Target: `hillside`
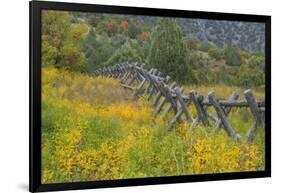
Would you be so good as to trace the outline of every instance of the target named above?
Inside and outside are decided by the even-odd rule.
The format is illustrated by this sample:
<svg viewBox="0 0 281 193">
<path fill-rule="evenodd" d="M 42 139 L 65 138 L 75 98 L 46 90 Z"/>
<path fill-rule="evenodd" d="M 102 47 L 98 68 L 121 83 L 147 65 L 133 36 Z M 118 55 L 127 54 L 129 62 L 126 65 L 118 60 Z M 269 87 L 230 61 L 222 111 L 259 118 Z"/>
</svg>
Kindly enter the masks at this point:
<svg viewBox="0 0 281 193">
<path fill-rule="evenodd" d="M 265 27 L 264 24 L 255 23 L 247 22 L 222 21 L 199 19 L 177 18 L 176 20 L 182 30 L 184 35 L 186 36 L 195 38 L 201 41 L 206 41 L 214 44 L 219 47 L 223 47 L 229 44 L 235 47 L 237 47 L 246 51 L 255 52 L 263 52 L 264 50 Z M 144 23 L 149 23 L 152 25 L 156 25 L 158 20 L 154 17 L 142 16 L 138 16 L 133 18 Z M 131 21 L 132 17 L 128 16 Z"/>
<path fill-rule="evenodd" d="M 264 52 L 265 32 L 265 28 L 264 24 L 251 22 L 222 21 L 215 20 L 197 19 L 180 18 L 176 18 L 176 21 L 181 28 L 183 32 L 184 36 L 189 37 L 195 38 L 201 41 L 206 41 L 214 44 L 219 47 L 223 47 L 229 45 L 240 48 L 240 49 L 251 52 Z M 147 16 L 137 16 L 124 15 L 118 17 L 120 18 L 127 19 L 134 22 L 140 22 L 146 25 L 155 26 L 157 23 L 157 17 Z M 79 16 L 87 20 L 88 16 L 87 14 L 80 14 Z"/>
<path fill-rule="evenodd" d="M 264 44 L 265 40 L 264 39 L 265 35 L 264 33 L 265 29 L 263 24 L 246 22 L 239 22 L 221 21 L 197 19 L 196 20 L 192 19 L 177 19 L 177 21 L 182 28 L 185 35 L 190 36 L 197 38 L 202 41 L 207 41 L 211 42 L 220 47 L 224 47 L 228 44 L 232 45 L 232 46 L 240 48 L 246 51 L 255 52 L 261 51 L 262 53 L 264 50 Z"/>
</svg>

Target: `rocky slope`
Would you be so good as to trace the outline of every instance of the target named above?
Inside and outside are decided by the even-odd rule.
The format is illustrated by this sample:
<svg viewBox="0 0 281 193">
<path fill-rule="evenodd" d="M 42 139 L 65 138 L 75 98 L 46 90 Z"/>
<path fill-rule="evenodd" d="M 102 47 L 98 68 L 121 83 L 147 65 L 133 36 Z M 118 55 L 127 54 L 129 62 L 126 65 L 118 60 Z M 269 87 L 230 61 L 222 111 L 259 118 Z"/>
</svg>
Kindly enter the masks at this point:
<svg viewBox="0 0 281 193">
<path fill-rule="evenodd" d="M 177 21 L 182 28 L 185 35 L 188 35 L 197 38 L 202 41 L 208 41 L 213 43 L 220 47 L 228 45 L 241 48 L 241 49 L 252 52 L 255 51 L 259 51 L 264 52 L 265 34 L 265 25 L 261 23 L 245 22 L 222 21 L 214 20 L 192 19 L 178 19 Z"/>
<path fill-rule="evenodd" d="M 219 47 L 223 47 L 229 45 L 240 48 L 247 51 L 253 52 L 257 51 L 262 52 L 264 51 L 265 37 L 265 25 L 262 23 L 247 22 L 229 21 L 210 20 L 202 19 L 197 19 L 177 18 L 177 23 L 180 25 L 185 36 L 190 36 L 198 39 L 201 41 L 207 41 L 213 43 Z M 136 19 L 145 23 L 149 23 L 154 25 L 158 22 L 156 17 L 142 16 L 129 16 L 128 18 L 132 20 Z"/>
</svg>

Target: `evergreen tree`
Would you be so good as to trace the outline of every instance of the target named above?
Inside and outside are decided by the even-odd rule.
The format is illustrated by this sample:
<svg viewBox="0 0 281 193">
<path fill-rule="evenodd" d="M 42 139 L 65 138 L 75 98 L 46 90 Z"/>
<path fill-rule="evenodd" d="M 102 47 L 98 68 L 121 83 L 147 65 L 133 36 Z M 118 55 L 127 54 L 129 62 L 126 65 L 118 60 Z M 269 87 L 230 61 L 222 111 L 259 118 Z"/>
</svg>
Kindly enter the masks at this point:
<svg viewBox="0 0 281 193">
<path fill-rule="evenodd" d="M 143 54 L 142 54 L 140 49 L 138 49 L 138 45 L 133 45 L 138 43 L 134 42 L 127 41 L 120 49 L 116 50 L 116 51 L 108 60 L 108 61 L 104 63 L 104 66 L 108 66 L 118 64 L 124 62 L 143 62 Z"/>
<path fill-rule="evenodd" d="M 242 59 L 238 51 L 238 49 L 231 47 L 227 47 L 224 52 L 224 57 L 227 65 L 232 66 L 240 66 L 242 63 Z"/>
<path fill-rule="evenodd" d="M 112 37 L 108 37 L 107 35 L 103 36 L 99 34 L 95 33 L 97 32 L 93 30 L 91 30 L 85 39 L 82 44 L 83 46 L 83 52 L 85 53 L 86 61 L 84 69 L 84 71 L 88 72 L 92 72 L 102 67 L 105 62 L 120 48 L 121 48 L 123 44 L 127 41 L 127 38 L 121 34 L 118 34 Z"/>
<path fill-rule="evenodd" d="M 187 45 L 184 41 L 182 35 L 181 29 L 176 23 L 174 19 L 170 18 L 160 18 L 159 21 L 152 34 L 152 39 L 148 61 L 150 66 L 160 69 L 164 73 L 181 82 L 193 82 L 194 78 L 191 67 L 188 63 L 188 50 Z"/>
</svg>

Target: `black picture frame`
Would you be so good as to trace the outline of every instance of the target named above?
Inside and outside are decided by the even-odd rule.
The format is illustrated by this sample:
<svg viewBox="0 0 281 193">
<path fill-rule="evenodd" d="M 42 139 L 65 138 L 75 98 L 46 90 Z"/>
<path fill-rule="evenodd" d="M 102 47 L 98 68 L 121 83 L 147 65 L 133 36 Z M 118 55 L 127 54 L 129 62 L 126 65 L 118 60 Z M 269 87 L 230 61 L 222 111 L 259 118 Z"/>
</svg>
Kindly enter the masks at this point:
<svg viewBox="0 0 281 193">
<path fill-rule="evenodd" d="M 100 188 L 115 187 L 145 185 L 176 183 L 206 181 L 223 180 L 251 178 L 271 177 L 271 17 L 263 15 L 255 15 L 209 12 L 163 9 L 135 7 L 113 6 L 88 4 L 55 2 L 37 1 L 30 1 L 30 12 L 30 67 L 30 129 L 30 157 L 29 166 L 30 170 L 29 187 L 29 192 L 68 190 Z M 265 169 L 266 170 L 262 171 L 226 173 L 180 176 L 155 177 L 149 178 L 129 179 L 100 181 L 67 183 L 45 184 L 41 184 L 41 10 L 60 10 L 86 12 L 109 13 L 158 16 L 179 17 L 194 18 L 252 22 L 260 22 L 265 24 L 265 73 L 266 85 L 265 102 L 266 106 L 265 119 Z"/>
</svg>

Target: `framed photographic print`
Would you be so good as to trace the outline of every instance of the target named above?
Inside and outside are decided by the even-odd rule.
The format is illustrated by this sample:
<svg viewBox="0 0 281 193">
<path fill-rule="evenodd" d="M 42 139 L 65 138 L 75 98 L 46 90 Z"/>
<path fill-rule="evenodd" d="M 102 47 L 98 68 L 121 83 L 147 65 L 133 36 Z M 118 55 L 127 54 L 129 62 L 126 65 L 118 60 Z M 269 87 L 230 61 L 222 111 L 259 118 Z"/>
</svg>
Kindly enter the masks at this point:
<svg viewBox="0 0 281 193">
<path fill-rule="evenodd" d="M 146 8 L 51 2 L 31 1 L 30 6 L 30 192 L 158 184 L 265 177 L 271 176 L 271 16 L 222 13 Z"/>
</svg>

